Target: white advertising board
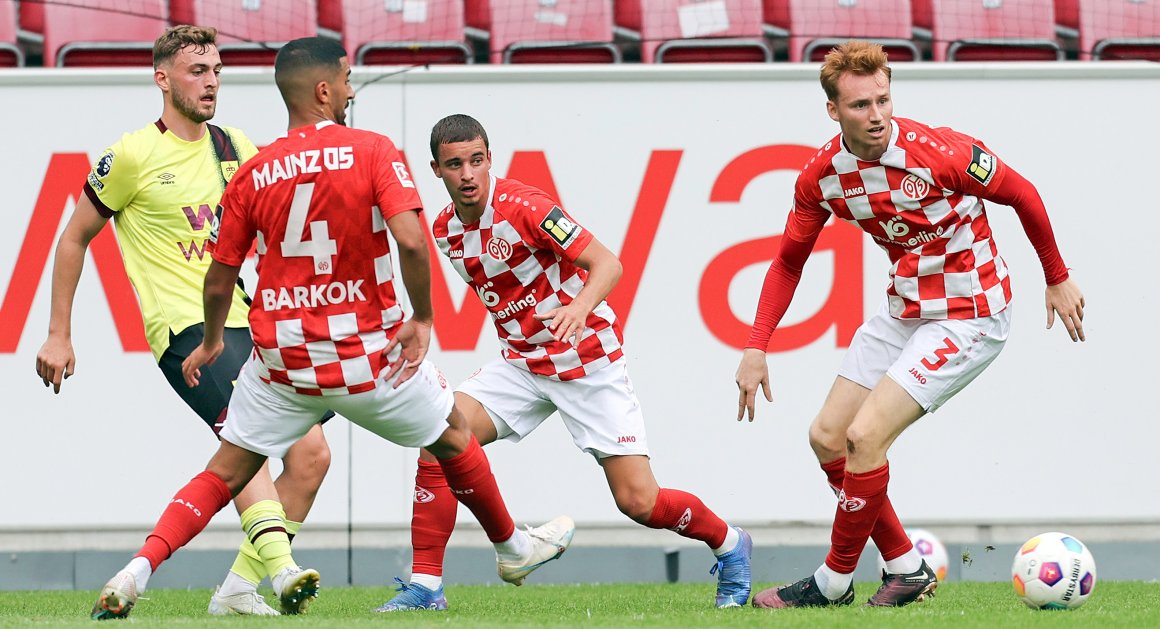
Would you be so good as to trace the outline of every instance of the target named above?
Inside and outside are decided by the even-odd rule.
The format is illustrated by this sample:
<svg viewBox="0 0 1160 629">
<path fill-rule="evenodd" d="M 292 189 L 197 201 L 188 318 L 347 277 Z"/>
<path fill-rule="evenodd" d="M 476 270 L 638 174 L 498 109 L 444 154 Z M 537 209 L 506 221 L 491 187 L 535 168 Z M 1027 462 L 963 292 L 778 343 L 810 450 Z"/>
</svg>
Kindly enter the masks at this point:
<svg viewBox="0 0 1160 629">
<path fill-rule="evenodd" d="M 490 133 L 495 173 L 549 188 L 581 223 L 623 258 L 624 275 L 611 300 L 625 324 L 627 358 L 646 415 L 654 469 L 661 485 L 692 491 L 731 522 L 827 520 L 834 504 L 806 440 L 807 427 L 821 404 L 853 330 L 884 299 L 887 259 L 867 237 L 836 229 L 814 253 L 769 361 L 775 402 L 759 401 L 756 422 L 737 422 L 734 374 L 764 274 L 784 223 L 798 166 L 836 133 L 812 67 L 709 67 L 420 69 L 367 84 L 382 75 L 360 68 L 352 125 L 385 133 L 405 150 L 429 216 L 447 203 L 446 192 L 427 167 L 429 129 L 443 115 L 461 111 L 481 119 Z M 1088 298 L 1087 343 L 1072 345 L 1061 326 L 1045 331 L 1042 269 L 1013 211 L 992 205 L 991 225 L 1014 278 L 1013 334 L 1001 358 L 964 393 L 905 433 L 892 450 L 891 496 L 904 519 L 963 521 L 1156 518 L 1160 513 L 1145 483 L 1155 476 L 1150 455 L 1125 445 L 1160 441 L 1160 425 L 1147 395 L 1159 372 L 1148 362 L 1160 349 L 1149 322 L 1160 306 L 1146 221 L 1154 209 L 1151 153 L 1158 138 L 1144 111 L 1160 98 L 1160 69 L 1148 64 L 966 65 L 954 67 L 916 64 L 895 69 L 895 114 L 974 134 L 1037 186 L 1048 207 L 1063 256 Z M 49 316 L 52 246 L 78 195 L 91 159 L 120 135 L 156 120 L 162 103 L 147 71 L 0 73 L 0 125 L 7 149 L 0 152 L 8 227 L 0 234 L 0 369 L 6 481 L 0 527 L 149 525 L 172 492 L 203 467 L 216 445 L 206 429 L 166 385 L 143 341 L 135 303 L 118 280 L 118 256 L 109 239 L 91 251 L 76 299 L 73 339 L 77 371 L 56 397 L 41 385 L 32 368 Z M 560 422 L 550 421 L 520 445 L 500 443 L 487 450 L 513 515 L 529 522 L 567 512 L 581 522 L 622 522 L 595 462 L 575 449 Z M 327 427 L 335 460 L 310 520 L 320 523 L 407 523 L 416 451 L 399 449 L 335 419 Z M 462 380 L 498 350 L 482 307 L 443 260 L 437 260 L 435 360 L 452 381 Z M 227 69 L 216 122 L 242 128 L 260 145 L 284 133 L 285 115 L 269 70 Z"/>
</svg>

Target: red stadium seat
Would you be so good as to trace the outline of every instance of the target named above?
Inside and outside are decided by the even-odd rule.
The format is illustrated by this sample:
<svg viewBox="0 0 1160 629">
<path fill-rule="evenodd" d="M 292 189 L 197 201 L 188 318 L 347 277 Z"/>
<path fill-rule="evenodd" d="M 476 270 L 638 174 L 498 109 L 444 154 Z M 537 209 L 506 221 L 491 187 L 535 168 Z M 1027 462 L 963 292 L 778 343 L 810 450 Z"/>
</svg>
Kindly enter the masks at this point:
<svg viewBox="0 0 1160 629">
<path fill-rule="evenodd" d="M 911 0 L 912 9 L 911 13 L 912 19 L 912 27 L 916 29 L 925 29 L 928 33 L 933 29 L 934 13 L 933 4 L 936 0 Z"/>
<path fill-rule="evenodd" d="M 49 3 L 44 5 L 44 41 L 43 56 L 45 66 L 152 66 L 152 43 L 168 27 L 168 13 L 163 0 L 71 0 L 72 5 Z"/>
<path fill-rule="evenodd" d="M 417 3 L 413 2 L 374 0 L 344 0 L 336 17 L 328 16 L 325 26 L 339 32 L 352 63 L 360 65 L 372 64 L 383 65 L 461 64 L 472 61 L 472 52 L 467 43 L 464 31 L 463 1 L 453 0 L 429 0 Z M 321 21 L 323 2 L 320 6 L 320 26 Z"/>
<path fill-rule="evenodd" d="M 1056 25 L 1066 28 L 1078 33 L 1079 23 L 1079 0 L 1054 0 L 1055 15 Z"/>
<path fill-rule="evenodd" d="M 1112 60 L 1142 59 L 1160 62 L 1160 2 L 1135 0 L 1081 0 L 1079 7 L 1080 59 Z"/>
<path fill-rule="evenodd" d="M 224 65 L 271 65 L 280 46 L 293 39 L 318 35 L 317 8 L 314 0 L 171 0 L 170 6 L 173 23 L 212 26 L 218 29 L 218 48 Z"/>
<path fill-rule="evenodd" d="M 1055 39 L 1056 31 L 1053 0 L 1004 0 L 998 3 L 991 0 L 934 0 L 933 56 L 935 61 L 994 61 L 1003 60 L 1040 61 L 1063 60 L 1064 52 Z"/>
<path fill-rule="evenodd" d="M 487 35 L 492 63 L 599 63 L 620 62 L 621 56 L 619 48 L 613 44 L 611 0 L 466 0 L 466 20 L 468 25 Z"/>
<path fill-rule="evenodd" d="M 616 22 L 618 26 L 638 33 L 641 43 L 641 61 L 648 63 L 721 62 L 767 62 L 772 60 L 772 53 L 763 38 L 764 25 L 762 0 L 617 0 L 616 5 Z"/>
<path fill-rule="evenodd" d="M 0 0 L 0 67 L 17 67 L 23 65 L 23 52 L 17 45 L 16 33 L 17 29 L 17 8 L 14 0 Z"/>
<path fill-rule="evenodd" d="M 916 61 L 921 59 L 921 52 L 912 40 L 912 14 L 910 0 L 790 0 L 790 32 L 789 49 L 790 61 L 816 62 L 821 60 L 829 49 L 852 38 L 863 39 L 879 43 L 886 49 L 892 61 Z"/>
<path fill-rule="evenodd" d="M 790 17 L 789 0 L 763 0 L 763 16 L 765 35 L 773 37 L 788 37 L 789 33 Z"/>
</svg>

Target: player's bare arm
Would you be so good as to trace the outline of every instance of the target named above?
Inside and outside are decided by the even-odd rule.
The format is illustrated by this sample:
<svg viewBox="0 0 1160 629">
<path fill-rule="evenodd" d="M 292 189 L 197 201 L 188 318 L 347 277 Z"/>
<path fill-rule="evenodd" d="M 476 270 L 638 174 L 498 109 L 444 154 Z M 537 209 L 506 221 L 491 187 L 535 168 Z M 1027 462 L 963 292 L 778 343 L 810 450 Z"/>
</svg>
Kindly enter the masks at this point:
<svg viewBox="0 0 1160 629">
<path fill-rule="evenodd" d="M 75 356 L 71 341 L 71 315 L 73 303 L 89 244 L 109 220 L 101 215 L 88 197 L 82 194 L 79 198 L 76 208 L 61 236 L 56 249 L 52 282 L 50 319 L 48 337 L 38 352 L 36 359 L 36 371 L 46 387 L 52 384 L 55 395 L 59 393 L 63 380 L 73 374 L 75 366 Z"/>
<path fill-rule="evenodd" d="M 741 421 L 747 414 L 750 422 L 754 420 L 756 395 L 759 386 L 768 402 L 772 402 L 772 398 L 765 352 L 759 349 L 751 348 L 746 348 L 743 352 L 742 358 L 735 376 L 735 380 L 739 390 L 738 410 L 737 421 Z"/>
<path fill-rule="evenodd" d="M 1082 323 L 1084 315 L 1085 300 L 1080 289 L 1074 280 L 1070 278 L 1063 282 L 1046 287 L 1047 329 L 1052 327 L 1057 313 L 1073 342 L 1086 340 L 1083 330 Z"/>
<path fill-rule="evenodd" d="M 205 278 L 203 293 L 205 320 L 205 327 L 203 341 L 182 363 L 182 371 L 187 386 L 194 387 L 199 384 L 200 368 L 205 365 L 212 364 L 224 349 L 224 327 L 231 306 L 233 293 L 240 273 L 240 267 L 228 265 L 215 260 L 210 265 Z"/>
<path fill-rule="evenodd" d="M 586 325 L 587 318 L 594 308 L 604 300 L 616 285 L 622 275 L 622 266 L 618 258 L 594 237 L 577 258 L 576 265 L 586 270 L 589 274 L 584 286 L 569 304 L 541 313 L 535 314 L 534 319 L 541 321 L 551 321 L 548 326 L 556 341 L 569 341 L 574 345 L 578 343 Z"/>
<path fill-rule="evenodd" d="M 429 348 L 433 312 L 430 296 L 430 273 L 428 244 L 425 231 L 416 212 L 406 211 L 394 215 L 386 221 L 395 240 L 400 260 L 401 274 L 413 311 L 412 317 L 406 321 L 384 351 L 389 355 L 397 345 L 401 347 L 400 359 L 391 364 L 385 377 L 389 379 L 398 376 L 394 384 L 396 388 L 409 379 L 416 373 Z"/>
</svg>

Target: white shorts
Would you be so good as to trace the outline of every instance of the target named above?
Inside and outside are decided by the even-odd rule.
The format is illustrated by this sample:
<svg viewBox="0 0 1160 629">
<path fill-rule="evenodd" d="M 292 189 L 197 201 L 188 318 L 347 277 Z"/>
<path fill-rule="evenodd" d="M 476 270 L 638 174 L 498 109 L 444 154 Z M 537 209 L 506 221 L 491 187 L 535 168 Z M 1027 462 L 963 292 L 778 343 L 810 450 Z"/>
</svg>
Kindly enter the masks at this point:
<svg viewBox="0 0 1160 629">
<path fill-rule="evenodd" d="M 228 418 L 219 435 L 223 440 L 268 457 L 282 458 L 291 446 L 307 433 L 326 410 L 332 410 L 367 430 L 399 445 L 407 447 L 424 447 L 434 443 L 449 426 L 447 419 L 453 407 L 453 396 L 443 376 L 431 362 L 425 360 L 414 375 L 398 389 L 392 388 L 392 382 L 379 377 L 373 390 L 355 394 L 326 396 L 304 395 L 282 387 L 265 383 L 258 376 L 252 357 L 241 370 L 229 403 Z"/>
<path fill-rule="evenodd" d="M 995 359 L 1004 347 L 1010 328 L 1009 308 L 993 316 L 969 319 L 941 320 L 900 320 L 890 316 L 887 306 L 883 304 L 877 313 L 858 328 L 839 371 L 839 375 L 872 390 L 885 374 L 903 387 L 926 412 L 933 412 L 970 383 Z"/>
<path fill-rule="evenodd" d="M 487 411 L 495 425 L 499 438 L 517 442 L 532 432 L 554 412 L 558 411 L 576 446 L 597 458 L 625 455 L 648 455 L 647 441 L 641 408 L 627 372 L 626 362 L 623 358 L 595 372 L 570 381 L 559 381 L 536 375 L 512 365 L 501 357 L 489 362 L 459 386 L 457 390 L 479 401 Z"/>
</svg>

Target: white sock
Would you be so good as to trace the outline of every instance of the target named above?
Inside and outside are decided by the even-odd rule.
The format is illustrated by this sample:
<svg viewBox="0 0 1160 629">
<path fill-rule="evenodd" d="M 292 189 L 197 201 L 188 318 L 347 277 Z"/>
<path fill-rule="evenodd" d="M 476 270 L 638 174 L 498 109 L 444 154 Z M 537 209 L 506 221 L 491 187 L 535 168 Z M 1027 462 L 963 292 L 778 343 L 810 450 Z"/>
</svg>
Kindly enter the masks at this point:
<svg viewBox="0 0 1160 629">
<path fill-rule="evenodd" d="M 853 574 L 844 574 L 836 572 L 823 563 L 813 575 L 822 594 L 832 601 L 837 600 L 845 594 L 851 585 Z"/>
<path fill-rule="evenodd" d="M 420 585 L 430 590 L 434 591 L 443 585 L 441 576 L 432 575 L 420 573 L 413 573 L 410 579 L 410 584 Z"/>
<path fill-rule="evenodd" d="M 922 558 L 916 549 L 912 547 L 910 550 L 901 556 L 885 562 L 887 574 L 908 574 L 913 573 L 919 570 L 921 566 Z"/>
<path fill-rule="evenodd" d="M 719 557 L 730 552 L 736 548 L 740 540 L 740 536 L 737 530 L 732 526 L 727 526 L 727 533 L 721 546 L 711 549 L 715 556 Z"/>
<path fill-rule="evenodd" d="M 494 545 L 498 558 L 503 561 L 519 561 L 530 555 L 531 551 L 531 541 L 527 536 L 526 532 L 517 528 L 512 536 L 504 541 L 496 543 Z"/>
<path fill-rule="evenodd" d="M 228 572 L 223 583 L 218 590 L 221 595 L 230 595 L 248 592 L 252 592 L 257 590 L 258 584 L 253 583 L 232 570 Z"/>
<path fill-rule="evenodd" d="M 148 581 L 152 573 L 152 568 L 149 562 L 146 558 L 138 556 L 133 558 L 126 566 L 125 570 L 131 573 L 134 577 L 138 594 L 142 593 L 146 590 Z"/>
</svg>

